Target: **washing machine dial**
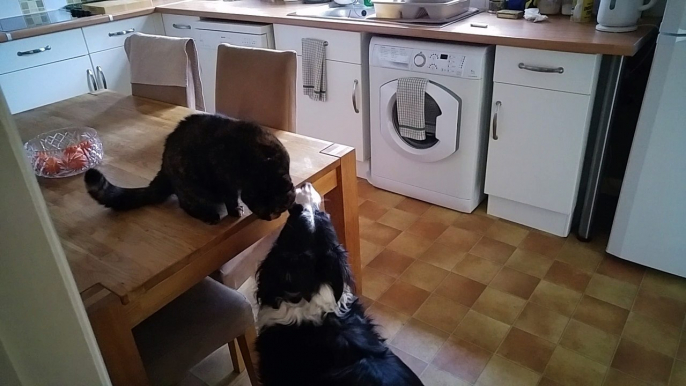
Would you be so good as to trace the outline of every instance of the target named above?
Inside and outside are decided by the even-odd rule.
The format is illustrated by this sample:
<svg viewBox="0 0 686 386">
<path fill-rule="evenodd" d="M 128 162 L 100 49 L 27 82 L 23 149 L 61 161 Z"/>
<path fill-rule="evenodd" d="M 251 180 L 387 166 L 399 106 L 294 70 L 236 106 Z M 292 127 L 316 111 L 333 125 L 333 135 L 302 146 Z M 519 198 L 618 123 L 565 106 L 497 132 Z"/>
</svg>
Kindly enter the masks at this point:
<svg viewBox="0 0 686 386">
<path fill-rule="evenodd" d="M 437 69 L 437 66 L 436 65 L 432 63 L 431 65 L 430 63 L 429 69 Z"/>
<path fill-rule="evenodd" d="M 421 52 L 414 56 L 414 64 L 418 67 L 422 67 L 424 66 L 426 62 L 426 58 L 424 54 Z"/>
</svg>

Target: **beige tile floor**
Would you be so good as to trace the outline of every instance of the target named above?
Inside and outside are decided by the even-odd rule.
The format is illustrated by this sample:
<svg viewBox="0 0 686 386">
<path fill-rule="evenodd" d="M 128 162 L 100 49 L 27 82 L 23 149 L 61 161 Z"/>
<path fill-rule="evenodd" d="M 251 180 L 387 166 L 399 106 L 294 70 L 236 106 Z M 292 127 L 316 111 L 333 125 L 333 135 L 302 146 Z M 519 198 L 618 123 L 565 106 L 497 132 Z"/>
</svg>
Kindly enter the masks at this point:
<svg viewBox="0 0 686 386">
<path fill-rule="evenodd" d="M 390 346 L 421 378 L 427 386 L 535 386 L 604 386 L 686 385 L 686 280 L 621 260 L 603 253 L 607 238 L 600 237 L 586 245 L 574 237 L 560 238 L 488 216 L 483 205 L 472 214 L 462 214 L 378 189 L 361 180 L 359 186 L 360 231 L 364 269 L 362 298 Z M 249 385 L 243 374 L 234 380 L 226 375 L 230 369 L 228 350 L 219 351 L 192 370 L 187 386 L 214 385 Z"/>
</svg>

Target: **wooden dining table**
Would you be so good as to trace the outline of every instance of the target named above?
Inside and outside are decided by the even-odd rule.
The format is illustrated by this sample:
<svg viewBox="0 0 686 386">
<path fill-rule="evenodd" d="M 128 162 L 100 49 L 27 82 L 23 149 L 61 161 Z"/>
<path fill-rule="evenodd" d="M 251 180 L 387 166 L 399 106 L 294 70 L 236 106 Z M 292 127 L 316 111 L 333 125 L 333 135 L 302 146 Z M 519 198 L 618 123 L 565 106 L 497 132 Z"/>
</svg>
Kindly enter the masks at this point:
<svg viewBox="0 0 686 386">
<path fill-rule="evenodd" d="M 115 212 L 99 205 L 87 194 L 82 175 L 53 179 L 39 178 L 39 183 L 55 228 L 61 242 L 114 386 L 148 385 L 148 380 L 131 331 L 134 327 L 254 243 L 275 230 L 286 221 L 287 213 L 272 221 L 263 221 L 248 212 L 240 218 L 225 217 L 217 225 L 208 225 L 184 213 L 173 197 L 164 203 L 126 212 Z M 96 129 L 103 144 L 104 158 L 98 168 L 116 185 L 132 187 L 146 186 L 160 168 L 164 141 L 180 120 L 195 111 L 189 109 L 142 98 L 105 91 L 80 96 L 14 115 L 21 137 L 25 141 L 43 132 L 66 127 L 90 127 Z M 272 130 L 291 155 L 290 172 L 295 185 L 310 181 L 325 198 L 325 206 L 331 217 L 342 244 L 347 248 L 358 292 L 361 288 L 361 266 L 357 199 L 356 162 L 353 148 L 278 130 Z"/>
</svg>

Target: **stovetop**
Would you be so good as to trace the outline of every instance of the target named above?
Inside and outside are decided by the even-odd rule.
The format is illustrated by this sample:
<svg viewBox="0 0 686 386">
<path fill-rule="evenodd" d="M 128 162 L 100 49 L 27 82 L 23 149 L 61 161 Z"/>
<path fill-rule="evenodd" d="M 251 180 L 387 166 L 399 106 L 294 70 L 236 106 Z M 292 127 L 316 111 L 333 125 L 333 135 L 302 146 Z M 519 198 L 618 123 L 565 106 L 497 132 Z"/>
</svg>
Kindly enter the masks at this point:
<svg viewBox="0 0 686 386">
<path fill-rule="evenodd" d="M 48 11 L 0 19 L 0 32 L 11 32 L 19 30 L 69 21 L 76 19 L 70 12 L 64 9 L 60 9 L 56 10 Z"/>
</svg>

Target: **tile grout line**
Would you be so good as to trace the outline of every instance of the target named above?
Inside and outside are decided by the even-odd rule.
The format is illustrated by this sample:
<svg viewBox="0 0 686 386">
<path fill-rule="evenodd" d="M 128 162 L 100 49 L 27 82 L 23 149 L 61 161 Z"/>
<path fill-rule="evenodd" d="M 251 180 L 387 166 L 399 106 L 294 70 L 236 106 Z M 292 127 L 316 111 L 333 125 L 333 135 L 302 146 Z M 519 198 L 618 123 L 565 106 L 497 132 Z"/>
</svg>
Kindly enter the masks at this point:
<svg viewBox="0 0 686 386">
<path fill-rule="evenodd" d="M 569 317 L 569 319 L 566 324 L 558 341 L 559 342 L 551 342 L 555 344 L 554 352 L 558 347 L 562 347 L 566 349 L 566 347 L 562 346 L 560 343 L 570 324 L 573 319 L 574 321 L 574 316 L 585 294 L 586 288 L 588 287 L 588 283 L 586 287 L 581 294 L 581 295 Z M 543 371 L 541 379 L 538 383 L 542 382 L 545 377 L 545 375 L 550 363 L 550 358 Z M 602 259 L 596 266 L 593 271 L 591 275 L 591 279 L 589 280 L 589 284 L 595 274 L 602 263 Z M 572 350 L 575 353 L 594 362 L 598 363 L 597 361 L 593 360 L 582 354 Z M 558 253 L 553 259 L 555 261 L 562 261 L 558 259 L 560 252 L 559 250 Z M 603 379 L 603 383 L 604 381 L 608 371 L 607 370 Z M 548 282 L 557 285 L 556 283 Z M 548 309 L 547 306 L 543 308 Z M 567 243 L 566 239 L 564 243 Z M 542 282 L 545 279 L 541 279 Z M 562 286 L 560 287 L 567 288 Z M 552 268 L 552 264 L 550 269 Z M 579 268 L 573 267 L 577 269 Z M 552 360 L 552 353 L 551 358 Z M 535 304 L 537 303 L 532 303 Z M 608 368 L 609 370 L 609 365 Z"/>
<path fill-rule="evenodd" d="M 612 363 L 613 363 L 624 333 L 628 323 L 628 319 L 632 312 L 644 282 L 646 274 L 647 274 L 647 270 L 645 270 L 641 279 L 641 283 L 639 284 L 637 292 L 627 317 L 627 321 L 625 322 L 621 332 L 619 336 L 619 340 L 613 352 L 610 362 L 610 364 L 604 378 L 603 377 L 603 382 L 606 381 L 612 368 Z M 630 374 L 626 374 L 636 379 L 643 380 Z M 671 378 L 671 371 L 670 376 Z M 668 383 L 669 385 L 669 378 Z"/>
<path fill-rule="evenodd" d="M 686 317 L 684 322 L 683 320 L 682 322 L 681 331 L 679 337 L 679 339 L 677 345 L 677 350 L 674 356 L 672 366 L 668 380 L 668 385 L 671 385 L 672 377 L 673 377 L 678 359 L 677 359 L 682 340 L 686 335 L 684 333 L 684 329 L 686 325 Z"/>
<path fill-rule="evenodd" d="M 509 325 L 507 332 L 505 335 L 505 336 L 498 346 L 493 352 L 488 361 L 482 370 L 476 378 L 476 381 L 472 384 L 475 384 L 483 373 L 483 372 L 486 368 L 493 358 L 493 357 L 497 355 L 497 352 L 500 348 L 514 326 L 514 324 L 510 324 L 512 325 Z M 503 263 L 496 274 L 493 276 L 482 292 L 479 296 L 479 299 L 483 293 L 484 291 L 485 293 L 486 288 L 489 288 L 489 286 L 492 281 L 503 269 L 506 265 L 507 261 L 511 258 L 514 253 L 514 250 L 507 259 Z M 486 230 L 477 243 L 474 244 L 467 253 L 470 253 L 479 242 L 485 237 L 487 237 L 485 235 L 488 231 L 488 229 L 492 228 L 496 223 L 499 220 L 495 219 L 497 220 Z M 457 330 L 464 319 L 463 317 L 463 320 L 458 323 L 458 324 L 450 335 L 448 339 L 450 339 L 450 337 L 454 335 L 455 331 Z M 516 322 L 526 306 L 526 303 L 515 319 L 515 323 Z M 473 311 L 480 314 L 482 313 L 477 312 L 479 311 L 473 310 L 473 303 L 469 308 L 470 311 Z M 481 348 L 484 349 L 486 349 L 474 343 L 471 343 Z M 521 244 L 521 240 L 520 242 L 517 246 L 514 246 L 515 250 L 517 249 L 519 244 Z M 496 319 L 489 317 L 491 316 L 485 315 L 483 315 L 490 318 L 496 320 Z M 475 304 L 478 300 L 478 298 L 477 298 L 474 303 Z M 459 262 L 454 265 L 457 266 L 457 265 Z M 459 339 L 462 339 L 458 337 L 456 337 Z M 528 304 L 528 299 L 527 302 Z"/>
</svg>

